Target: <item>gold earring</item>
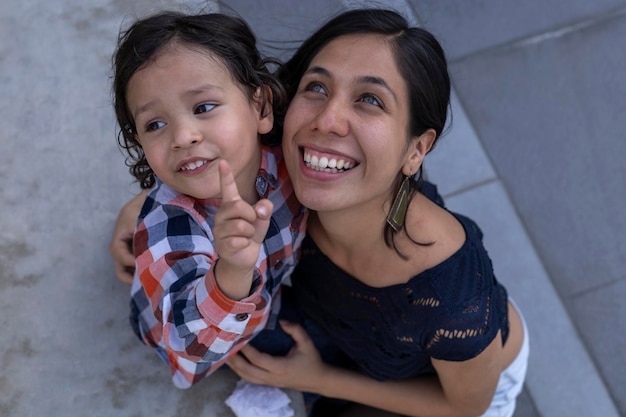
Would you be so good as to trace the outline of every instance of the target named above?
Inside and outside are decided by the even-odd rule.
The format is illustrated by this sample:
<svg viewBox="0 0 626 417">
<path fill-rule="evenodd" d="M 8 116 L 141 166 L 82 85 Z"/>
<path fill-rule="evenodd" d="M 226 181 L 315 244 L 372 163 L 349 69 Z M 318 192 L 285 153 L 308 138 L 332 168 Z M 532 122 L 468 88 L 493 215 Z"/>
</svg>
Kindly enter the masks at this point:
<svg viewBox="0 0 626 417">
<path fill-rule="evenodd" d="M 409 201 L 410 183 L 409 184 L 410 176 L 405 176 L 397 193 L 390 210 L 387 216 L 386 221 L 394 231 L 398 232 L 403 226 L 405 222 Z"/>
</svg>

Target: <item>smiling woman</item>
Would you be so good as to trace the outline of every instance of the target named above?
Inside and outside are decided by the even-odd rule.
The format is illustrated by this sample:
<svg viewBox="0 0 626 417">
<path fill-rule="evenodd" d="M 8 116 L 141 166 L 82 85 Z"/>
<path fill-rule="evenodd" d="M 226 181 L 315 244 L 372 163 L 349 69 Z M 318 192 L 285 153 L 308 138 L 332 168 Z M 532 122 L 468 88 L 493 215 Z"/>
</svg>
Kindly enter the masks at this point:
<svg viewBox="0 0 626 417">
<path fill-rule="evenodd" d="M 496 278 L 478 226 L 471 219 L 446 209 L 434 186 L 421 180 L 423 160 L 442 133 L 446 120 L 451 90 L 444 53 L 436 39 L 424 29 L 410 27 L 400 15 L 386 10 L 354 10 L 337 16 L 306 40 L 280 72 L 291 101 L 284 120 L 283 145 L 286 162 L 298 199 L 311 210 L 300 261 L 291 278 L 296 315 L 281 309 L 284 318 L 300 323 L 281 322 L 284 333 L 274 332 L 273 339 L 293 339 L 293 347 L 285 357 L 273 357 L 259 352 L 257 338 L 227 362 L 240 376 L 249 381 L 306 391 L 315 416 L 350 415 L 472 416 L 511 416 L 524 380 L 528 353 L 528 338 L 521 316 Z M 349 161 L 349 170 L 328 169 L 329 161 Z"/>
<path fill-rule="evenodd" d="M 394 60 L 391 50 L 385 46 L 386 39 L 373 35 L 346 36 L 322 49 L 303 76 L 285 117 L 283 141 L 286 163 L 296 190 L 307 190 L 299 195 L 300 201 L 308 208 L 320 211 L 331 210 L 344 212 L 347 220 L 356 218 L 368 224 L 368 218 L 362 216 L 357 204 L 361 201 L 369 201 L 371 207 L 382 207 L 389 194 L 389 184 L 395 180 L 402 165 L 406 164 L 406 175 L 417 172 L 419 164 L 435 137 L 434 132 L 428 131 L 414 141 L 408 135 L 408 109 L 401 104 L 408 102 L 404 80 L 396 68 L 388 63 Z M 343 161 L 350 169 L 338 173 L 310 168 L 303 163 L 307 154 L 312 158 Z M 416 149 L 412 155 L 408 151 L 409 144 Z"/>
</svg>

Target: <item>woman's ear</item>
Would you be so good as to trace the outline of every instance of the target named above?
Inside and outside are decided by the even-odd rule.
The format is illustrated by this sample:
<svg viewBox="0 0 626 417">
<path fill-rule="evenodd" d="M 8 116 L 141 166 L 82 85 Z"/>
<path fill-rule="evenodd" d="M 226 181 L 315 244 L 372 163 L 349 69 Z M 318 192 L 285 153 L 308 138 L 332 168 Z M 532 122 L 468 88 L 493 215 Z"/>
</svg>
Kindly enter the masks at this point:
<svg viewBox="0 0 626 417">
<path fill-rule="evenodd" d="M 264 134 L 270 132 L 273 126 L 273 122 L 274 120 L 272 104 L 273 96 L 272 91 L 269 85 L 265 85 L 262 87 L 256 87 L 253 98 L 259 117 L 257 130 L 259 134 Z"/>
<path fill-rule="evenodd" d="M 407 159 L 403 167 L 403 173 L 408 176 L 413 175 L 417 172 L 421 165 L 425 156 L 430 150 L 436 138 L 436 133 L 434 129 L 427 129 L 425 132 L 418 136 L 412 138 L 408 148 Z"/>
</svg>

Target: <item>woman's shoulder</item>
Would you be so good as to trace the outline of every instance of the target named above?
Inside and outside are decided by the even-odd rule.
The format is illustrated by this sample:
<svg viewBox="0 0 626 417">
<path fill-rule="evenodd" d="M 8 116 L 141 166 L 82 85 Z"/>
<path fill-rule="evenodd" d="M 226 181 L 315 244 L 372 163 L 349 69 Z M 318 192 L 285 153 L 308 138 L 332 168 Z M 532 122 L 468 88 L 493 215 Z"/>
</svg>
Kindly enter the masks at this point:
<svg viewBox="0 0 626 417">
<path fill-rule="evenodd" d="M 448 210 L 434 203 L 422 196 L 415 209 L 421 211 L 420 220 L 410 223 L 408 230 L 409 236 L 415 241 L 428 246 L 421 246 L 421 251 L 426 254 L 427 263 L 420 266 L 420 260 L 416 258 L 416 271 L 424 271 L 427 275 L 440 282 L 442 286 L 447 287 L 454 284 L 463 285 L 468 276 L 479 275 L 488 280 L 493 276 L 492 264 L 487 252 L 482 243 L 482 232 L 476 223 L 468 217 Z M 423 277 L 418 272 L 415 277 Z"/>
<path fill-rule="evenodd" d="M 433 202 L 422 194 L 418 194 L 412 203 L 407 218 L 407 235 L 414 245 L 417 241 L 420 245 L 420 253 L 423 253 L 422 260 L 415 258 L 419 262 L 426 261 L 422 269 L 429 269 L 447 260 L 462 248 L 467 238 L 465 228 L 461 222 L 452 212 Z"/>
</svg>

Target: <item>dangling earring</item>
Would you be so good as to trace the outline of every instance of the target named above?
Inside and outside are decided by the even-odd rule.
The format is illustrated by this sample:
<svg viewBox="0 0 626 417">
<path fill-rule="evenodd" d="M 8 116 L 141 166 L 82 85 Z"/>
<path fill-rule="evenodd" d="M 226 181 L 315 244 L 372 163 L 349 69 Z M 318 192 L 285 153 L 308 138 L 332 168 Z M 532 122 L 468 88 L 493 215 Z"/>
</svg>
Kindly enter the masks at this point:
<svg viewBox="0 0 626 417">
<path fill-rule="evenodd" d="M 394 231 L 398 232 L 403 226 L 405 222 L 409 201 L 410 183 L 410 176 L 405 176 L 397 193 L 390 210 L 387 216 L 386 221 Z"/>
</svg>

